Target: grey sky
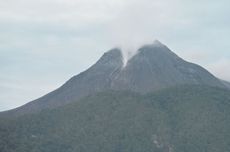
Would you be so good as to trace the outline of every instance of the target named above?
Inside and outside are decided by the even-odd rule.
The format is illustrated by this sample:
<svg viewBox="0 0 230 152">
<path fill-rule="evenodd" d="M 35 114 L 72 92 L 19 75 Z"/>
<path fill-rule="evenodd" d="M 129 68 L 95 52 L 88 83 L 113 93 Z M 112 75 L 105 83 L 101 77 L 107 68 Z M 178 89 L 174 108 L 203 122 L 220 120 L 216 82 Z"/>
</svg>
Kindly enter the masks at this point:
<svg viewBox="0 0 230 152">
<path fill-rule="evenodd" d="M 175 53 L 187 60 L 197 63 L 201 65 L 220 78 L 230 81 L 230 73 L 228 70 L 230 66 L 230 19 L 230 1 L 228 0 L 185 0 L 96 0 L 0 0 L 0 69 L 1 73 L 0 78 L 0 111 L 14 108 L 39 97 L 47 93 L 60 86 L 72 76 L 77 74 L 92 65 L 104 52 L 113 47 L 120 46 L 125 51 L 135 50 L 139 46 L 144 43 L 149 43 L 157 39 L 169 46 Z"/>
</svg>

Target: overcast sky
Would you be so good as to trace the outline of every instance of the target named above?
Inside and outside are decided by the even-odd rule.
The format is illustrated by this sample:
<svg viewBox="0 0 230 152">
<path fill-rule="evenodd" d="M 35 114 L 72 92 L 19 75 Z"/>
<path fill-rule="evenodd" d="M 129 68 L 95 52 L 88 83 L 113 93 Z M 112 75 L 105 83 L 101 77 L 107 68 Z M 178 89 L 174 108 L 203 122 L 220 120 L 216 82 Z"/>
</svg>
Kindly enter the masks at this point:
<svg viewBox="0 0 230 152">
<path fill-rule="evenodd" d="M 1 73 L 0 78 L 0 111 L 11 109 L 37 98 L 51 91 L 60 86 L 71 77 L 86 69 L 96 62 L 103 53 L 113 47 L 120 46 L 124 50 L 134 50 L 144 43 L 150 43 L 157 39 L 165 44 L 180 56 L 187 60 L 201 65 L 220 78 L 230 81 L 230 15 L 230 0 L 0 0 L 0 69 Z"/>
</svg>

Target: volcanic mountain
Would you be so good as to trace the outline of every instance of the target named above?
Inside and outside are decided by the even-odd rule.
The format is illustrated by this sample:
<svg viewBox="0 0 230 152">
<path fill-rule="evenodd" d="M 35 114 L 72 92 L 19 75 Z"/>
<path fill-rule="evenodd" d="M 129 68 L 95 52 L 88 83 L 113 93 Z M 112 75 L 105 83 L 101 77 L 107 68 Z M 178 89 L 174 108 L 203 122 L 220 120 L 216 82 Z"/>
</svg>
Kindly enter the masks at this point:
<svg viewBox="0 0 230 152">
<path fill-rule="evenodd" d="M 227 88 L 229 83 L 218 79 L 203 68 L 195 64 L 185 61 L 172 52 L 169 48 L 157 41 L 152 44 L 142 46 L 133 57 L 124 64 L 124 60 L 120 49 L 113 49 L 104 54 L 99 61 L 87 70 L 75 76 L 68 81 L 61 87 L 54 91 L 44 96 L 21 107 L 6 112 L 0 113 L 0 152 L 151 152 L 230 152 L 230 92 Z"/>
<path fill-rule="evenodd" d="M 175 54 L 166 46 L 158 41 L 156 41 L 152 44 L 144 45 L 138 49 L 136 53 L 124 66 L 122 52 L 119 48 L 112 49 L 104 54 L 94 65 L 87 70 L 73 77 L 62 86 L 56 90 L 42 97 L 23 106 L 8 112 L 7 113 L 18 115 L 27 113 L 31 113 L 45 109 L 58 107 L 80 99 L 89 95 L 108 90 L 129 91 L 145 94 L 154 91 L 175 86 L 188 84 L 193 85 L 203 85 L 226 88 L 226 86 L 218 79 L 203 68 L 198 65 L 188 62 L 182 59 Z"/>
</svg>

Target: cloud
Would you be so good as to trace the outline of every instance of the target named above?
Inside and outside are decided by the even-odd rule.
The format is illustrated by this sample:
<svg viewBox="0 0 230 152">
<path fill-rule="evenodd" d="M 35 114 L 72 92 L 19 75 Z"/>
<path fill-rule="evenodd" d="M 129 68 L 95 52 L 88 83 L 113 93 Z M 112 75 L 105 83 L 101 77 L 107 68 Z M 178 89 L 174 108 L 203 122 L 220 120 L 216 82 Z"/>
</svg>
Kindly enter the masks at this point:
<svg viewBox="0 0 230 152">
<path fill-rule="evenodd" d="M 91 24 L 100 24 L 110 19 L 111 16 L 113 16 L 114 12 L 113 8 L 118 8 L 120 4 L 119 5 L 119 1 L 113 1 L 109 2 L 104 0 L 77 0 L 79 1 L 73 0 L 33 0 L 34 1 L 28 0 L 10 0 L 1 2 L 0 10 L 0 17 L 1 21 L 7 21 L 30 22 L 46 24 L 56 24 L 72 26 L 79 27 Z"/>
<path fill-rule="evenodd" d="M 109 27 L 109 31 L 111 40 L 119 46 L 126 50 L 131 50 L 135 51 L 141 45 L 152 42 L 156 39 L 156 33 L 162 28 L 169 26 L 173 22 L 172 20 L 177 16 L 176 14 L 177 12 L 172 10 L 170 6 L 171 2 L 167 0 L 165 1 L 159 1 L 145 0 L 141 1 L 135 0 L 131 2 L 127 2 L 125 6 L 121 12 L 115 17 L 113 21 Z"/>
<path fill-rule="evenodd" d="M 226 33 L 230 33 L 229 26 L 229 22 L 225 14 L 230 11 L 225 5 L 226 1 L 222 0 L 221 2 L 201 0 L 199 4 L 189 0 L 187 1 L 177 0 L 173 1 L 169 0 L 161 0 L 163 1 L 155 0 L 127 0 L 124 6 L 111 23 L 108 30 L 109 36 L 111 43 L 115 43 L 116 45 L 121 47 L 126 57 L 129 52 L 135 52 L 142 44 L 151 43 L 156 39 L 164 42 L 170 46 L 171 43 L 178 43 L 174 50 L 180 52 L 188 52 L 193 50 L 193 58 L 195 58 L 195 54 L 203 54 L 203 57 L 208 54 L 215 54 L 213 52 L 219 49 L 224 44 L 229 44 L 225 41 L 230 38 Z M 197 62 L 200 59 L 196 59 Z"/>
</svg>

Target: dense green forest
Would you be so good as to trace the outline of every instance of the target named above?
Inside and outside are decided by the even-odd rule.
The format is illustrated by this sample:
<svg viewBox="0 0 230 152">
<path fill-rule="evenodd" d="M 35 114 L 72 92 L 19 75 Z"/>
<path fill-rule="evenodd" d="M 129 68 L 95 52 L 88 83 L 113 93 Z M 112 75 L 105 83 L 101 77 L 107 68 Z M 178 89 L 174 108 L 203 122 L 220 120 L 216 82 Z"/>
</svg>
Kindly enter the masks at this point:
<svg viewBox="0 0 230 152">
<path fill-rule="evenodd" d="M 89 96 L 81 100 L 55 109 L 42 111 L 38 113 L 30 114 L 17 117 L 0 117 L 0 152 L 151 152 L 230 152 L 230 92 L 226 90 L 217 88 L 196 86 L 182 86 L 162 90 L 157 92 L 142 95 L 130 92 L 122 92 L 110 91 Z"/>
</svg>

